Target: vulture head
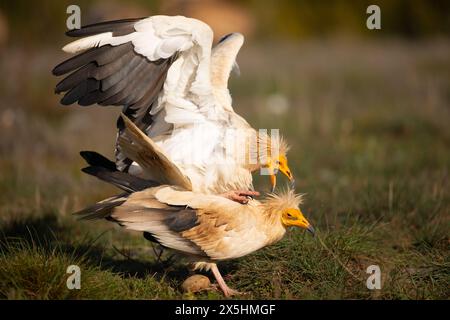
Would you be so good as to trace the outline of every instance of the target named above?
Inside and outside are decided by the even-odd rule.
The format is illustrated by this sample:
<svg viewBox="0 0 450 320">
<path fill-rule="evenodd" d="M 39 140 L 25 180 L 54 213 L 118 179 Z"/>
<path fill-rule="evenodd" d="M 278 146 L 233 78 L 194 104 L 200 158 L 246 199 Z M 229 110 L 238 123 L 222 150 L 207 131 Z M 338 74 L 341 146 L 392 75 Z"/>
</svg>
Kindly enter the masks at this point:
<svg viewBox="0 0 450 320">
<path fill-rule="evenodd" d="M 269 135 L 263 131 L 258 132 L 258 147 L 260 166 L 265 170 L 265 174 L 269 175 L 273 193 L 277 182 L 277 175 L 278 171 L 285 175 L 290 181 L 291 188 L 293 188 L 295 183 L 294 177 L 288 165 L 287 153 L 290 147 L 284 138 L 279 135 Z"/>
<path fill-rule="evenodd" d="M 262 202 L 269 214 L 278 219 L 280 216 L 282 225 L 286 228 L 293 226 L 305 229 L 313 235 L 316 233 L 313 227 L 304 216 L 300 208 L 302 201 L 302 195 L 296 194 L 293 189 L 289 189 L 286 191 L 284 191 L 278 194 L 269 194 L 267 198 Z"/>
</svg>

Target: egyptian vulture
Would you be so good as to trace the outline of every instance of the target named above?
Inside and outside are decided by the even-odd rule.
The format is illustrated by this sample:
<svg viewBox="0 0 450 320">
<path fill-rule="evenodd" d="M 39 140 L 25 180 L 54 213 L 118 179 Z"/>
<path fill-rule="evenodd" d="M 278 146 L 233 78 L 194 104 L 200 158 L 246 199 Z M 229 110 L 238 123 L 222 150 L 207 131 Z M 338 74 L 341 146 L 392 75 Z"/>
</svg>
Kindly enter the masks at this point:
<svg viewBox="0 0 450 320">
<path fill-rule="evenodd" d="M 270 176 L 273 189 L 276 183 L 276 171 L 281 171 L 293 182 L 293 177 L 287 163 L 286 153 L 288 148 L 284 140 L 253 129 L 246 120 L 234 112 L 228 86 L 228 79 L 244 39 L 240 33 L 233 33 L 226 36 L 212 49 L 213 33 L 208 25 L 198 20 L 181 16 L 152 16 L 147 18 L 121 20 L 94 24 L 67 32 L 68 36 L 81 38 L 66 45 L 62 50 L 76 55 L 56 66 L 53 70 L 55 76 L 67 75 L 56 85 L 55 93 L 65 93 L 60 103 L 67 105 L 77 102 L 80 106 L 88 106 L 93 104 L 122 106 L 125 114 L 158 145 L 189 180 L 194 191 L 219 194 L 233 190 L 253 190 L 251 172 L 262 169 Z M 119 170 L 153 181 L 153 176 L 145 174 L 140 166 L 125 155 L 117 142 L 116 147 L 116 166 Z M 123 134 L 124 123 L 118 118 L 118 141 Z M 256 194 L 249 191 L 246 195 Z"/>
<path fill-rule="evenodd" d="M 146 239 L 157 242 L 164 247 L 172 249 L 190 258 L 196 268 L 211 270 L 226 297 L 239 293 L 228 287 L 218 269 L 216 262 L 244 256 L 280 240 L 289 226 L 298 226 L 314 233 L 314 229 L 305 218 L 299 208 L 301 197 L 293 193 L 292 189 L 279 195 L 271 194 L 261 201 L 253 199 L 244 205 L 221 196 L 190 191 L 189 183 L 183 175 L 160 154 L 160 150 L 154 149 L 150 139 L 143 133 L 137 134 L 140 130 L 124 117 L 126 127 L 123 138 L 119 142 L 125 155 L 140 165 L 146 171 L 159 169 L 151 166 L 156 163 L 164 163 L 164 174 L 158 174 L 160 181 L 150 181 L 127 173 L 114 170 L 114 163 L 100 157 L 90 158 L 88 154 L 82 154 L 90 165 L 83 171 L 115 185 L 126 192 L 99 202 L 76 213 L 83 219 L 108 219 L 128 229 L 143 232 Z M 145 148 L 153 149 L 146 154 L 141 152 Z M 168 184 L 160 184 L 164 180 Z"/>
</svg>

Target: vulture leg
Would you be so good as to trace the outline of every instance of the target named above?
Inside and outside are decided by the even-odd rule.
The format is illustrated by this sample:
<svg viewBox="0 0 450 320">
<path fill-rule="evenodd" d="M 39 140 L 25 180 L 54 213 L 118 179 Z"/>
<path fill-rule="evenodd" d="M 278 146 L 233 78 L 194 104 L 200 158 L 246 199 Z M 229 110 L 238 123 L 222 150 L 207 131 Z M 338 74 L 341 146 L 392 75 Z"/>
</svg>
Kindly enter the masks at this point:
<svg viewBox="0 0 450 320">
<path fill-rule="evenodd" d="M 220 273 L 220 272 L 216 264 L 215 263 L 211 263 L 210 266 L 211 270 L 217 281 L 219 286 L 223 292 L 226 297 L 229 297 L 233 295 L 237 295 L 241 293 L 228 287 Z"/>
<path fill-rule="evenodd" d="M 261 194 L 260 193 L 256 191 L 246 190 L 237 190 L 233 191 L 229 191 L 222 194 L 220 195 L 222 196 L 233 201 L 238 202 L 242 204 L 246 204 L 248 202 L 249 198 L 253 198 L 254 196 L 258 196 Z"/>
</svg>

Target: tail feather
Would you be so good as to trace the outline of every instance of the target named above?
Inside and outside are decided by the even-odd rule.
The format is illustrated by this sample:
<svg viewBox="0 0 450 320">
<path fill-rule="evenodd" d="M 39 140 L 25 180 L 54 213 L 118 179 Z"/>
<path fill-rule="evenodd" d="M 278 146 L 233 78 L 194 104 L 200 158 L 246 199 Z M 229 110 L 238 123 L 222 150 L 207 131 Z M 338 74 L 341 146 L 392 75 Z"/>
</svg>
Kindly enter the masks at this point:
<svg viewBox="0 0 450 320">
<path fill-rule="evenodd" d="M 123 190 L 130 193 L 142 190 L 159 185 L 153 181 L 143 179 L 117 170 L 114 163 L 103 156 L 95 152 L 83 151 L 79 153 L 91 166 L 82 169 L 82 171 L 90 175 L 94 176 L 103 181 L 110 183 Z"/>
<path fill-rule="evenodd" d="M 96 177 L 101 180 L 109 183 L 125 191 L 130 193 L 143 190 L 147 188 L 154 187 L 158 185 L 158 184 L 152 181 L 142 179 L 123 172 L 117 171 L 111 171 L 102 167 L 91 166 L 82 169 L 82 171 L 86 173 Z"/>
<path fill-rule="evenodd" d="M 93 205 L 72 214 L 79 216 L 79 220 L 85 220 L 104 219 L 109 218 L 111 214 L 113 209 L 118 206 L 122 204 L 127 200 L 128 194 L 121 194 L 101 201 Z"/>
<path fill-rule="evenodd" d="M 143 179 L 124 172 L 118 171 L 114 163 L 105 157 L 95 152 L 87 151 L 82 151 L 80 154 L 90 166 L 83 168 L 82 171 L 99 179 L 114 185 L 125 191 L 125 193 L 106 199 L 86 208 L 74 213 L 83 220 L 103 219 L 107 219 L 111 216 L 113 209 L 123 204 L 132 193 L 136 192 L 159 185 L 153 181 Z"/>
</svg>

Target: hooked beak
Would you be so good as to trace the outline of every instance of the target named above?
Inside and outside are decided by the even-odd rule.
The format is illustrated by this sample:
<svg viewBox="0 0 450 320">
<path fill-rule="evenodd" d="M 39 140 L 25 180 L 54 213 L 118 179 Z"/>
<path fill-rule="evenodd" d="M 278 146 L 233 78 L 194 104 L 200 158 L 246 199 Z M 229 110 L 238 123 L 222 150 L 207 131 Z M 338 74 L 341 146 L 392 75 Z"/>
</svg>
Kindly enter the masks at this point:
<svg viewBox="0 0 450 320">
<path fill-rule="evenodd" d="M 315 236 L 315 230 L 314 228 L 305 217 L 301 214 L 298 220 L 293 223 L 293 225 L 305 229 L 314 236 Z"/>
<path fill-rule="evenodd" d="M 313 237 L 315 237 L 315 230 L 313 226 L 311 225 L 310 225 L 305 229 L 309 232 L 310 232 Z"/>
<path fill-rule="evenodd" d="M 290 188 L 293 189 L 295 188 L 295 180 L 289 168 L 279 167 L 278 170 L 284 174 L 290 181 Z M 274 171 L 270 176 L 270 180 L 272 188 L 272 190 L 270 191 L 274 192 L 275 191 L 276 183 L 276 174 Z"/>
<path fill-rule="evenodd" d="M 291 182 L 295 179 L 294 178 L 290 170 L 287 166 L 280 166 L 279 169 L 279 171 L 283 173 Z"/>
</svg>

